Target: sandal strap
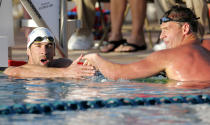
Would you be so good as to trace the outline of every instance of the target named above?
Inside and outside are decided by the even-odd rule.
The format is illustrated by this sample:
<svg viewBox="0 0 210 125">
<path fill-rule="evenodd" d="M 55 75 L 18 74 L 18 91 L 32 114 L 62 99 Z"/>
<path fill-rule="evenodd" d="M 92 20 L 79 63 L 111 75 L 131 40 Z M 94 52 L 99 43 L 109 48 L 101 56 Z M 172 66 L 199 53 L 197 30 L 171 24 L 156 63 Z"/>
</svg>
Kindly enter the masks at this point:
<svg viewBox="0 0 210 125">
<path fill-rule="evenodd" d="M 128 42 L 124 39 L 117 41 L 108 41 L 108 44 L 114 44 L 114 46 L 118 46 L 122 44 L 126 43 Z"/>
<path fill-rule="evenodd" d="M 134 48 L 135 49 L 128 51 L 124 51 L 127 52 L 135 52 L 139 50 L 144 50 L 148 47 L 145 45 L 139 46 L 137 45 L 126 42 L 126 43 L 123 44 L 123 46 L 130 46 Z"/>
<path fill-rule="evenodd" d="M 107 45 L 106 46 L 110 44 L 111 44 L 114 46 L 109 50 L 105 52 L 110 52 L 115 50 L 118 46 L 122 45 L 127 42 L 126 39 L 122 39 L 118 41 L 107 41 Z"/>
</svg>

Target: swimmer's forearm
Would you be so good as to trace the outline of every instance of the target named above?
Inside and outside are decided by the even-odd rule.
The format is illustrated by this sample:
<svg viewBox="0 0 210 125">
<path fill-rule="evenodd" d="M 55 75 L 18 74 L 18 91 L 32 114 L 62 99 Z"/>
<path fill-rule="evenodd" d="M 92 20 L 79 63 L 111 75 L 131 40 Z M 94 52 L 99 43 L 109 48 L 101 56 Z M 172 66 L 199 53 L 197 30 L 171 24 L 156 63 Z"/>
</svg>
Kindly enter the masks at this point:
<svg viewBox="0 0 210 125">
<path fill-rule="evenodd" d="M 46 67 L 35 65 L 25 64 L 27 65 L 25 65 L 18 67 L 10 67 L 7 69 L 6 69 L 4 73 L 10 76 L 17 77 L 29 77 L 48 78 L 56 78 L 60 77 L 73 78 L 80 79 L 84 77 L 87 77 L 92 76 L 95 74 L 95 70 L 94 67 L 90 66 L 84 66 L 76 64 L 73 64 L 68 67 L 64 68 L 57 68 L 51 67 L 53 68 L 47 67 Z"/>
<path fill-rule="evenodd" d="M 110 79 L 116 80 L 120 78 L 121 78 L 122 70 L 123 70 L 122 68 L 124 64 L 120 64 L 114 63 L 110 61 L 108 61 L 100 56 L 96 55 L 94 58 L 94 66 L 96 66 L 102 74 L 106 77 Z"/>
<path fill-rule="evenodd" d="M 4 72 L 4 74 L 15 77 L 41 77 L 45 78 L 54 77 L 64 77 L 64 74 L 65 68 L 50 68 L 37 66 L 33 66 L 33 68 L 29 66 L 24 66 L 26 67 L 11 67 L 7 68 Z"/>
<path fill-rule="evenodd" d="M 128 79 L 143 78 L 151 76 L 163 70 L 164 69 L 160 66 L 157 68 L 156 64 L 154 67 L 154 63 L 152 63 L 147 59 L 141 60 L 137 62 L 135 62 L 128 64 L 120 64 L 114 63 L 110 61 L 105 60 L 105 59 L 100 56 L 96 55 L 93 59 L 96 59 L 94 60 L 95 64 L 93 64 L 97 67 L 104 76 L 110 79 L 116 80 L 119 79 Z"/>
</svg>

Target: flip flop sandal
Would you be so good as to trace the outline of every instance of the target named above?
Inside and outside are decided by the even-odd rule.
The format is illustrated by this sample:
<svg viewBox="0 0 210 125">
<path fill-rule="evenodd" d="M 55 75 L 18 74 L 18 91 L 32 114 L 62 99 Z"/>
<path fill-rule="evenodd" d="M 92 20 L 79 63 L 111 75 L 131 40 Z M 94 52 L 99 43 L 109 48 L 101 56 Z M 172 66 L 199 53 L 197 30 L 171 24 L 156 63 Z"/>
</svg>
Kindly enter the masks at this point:
<svg viewBox="0 0 210 125">
<path fill-rule="evenodd" d="M 145 45 L 139 46 L 134 44 L 128 43 L 127 42 L 122 45 L 124 46 L 128 46 L 134 48 L 132 50 L 124 51 L 119 51 L 122 52 L 136 52 L 140 50 L 146 50 L 147 48 L 147 46 Z"/>
<path fill-rule="evenodd" d="M 126 43 L 128 42 L 124 39 L 117 41 L 108 41 L 106 45 L 104 46 L 107 46 L 111 44 L 114 46 L 106 51 L 103 51 L 100 49 L 101 52 L 105 53 L 114 51 L 117 47 L 124 44 L 125 43 Z"/>
</svg>

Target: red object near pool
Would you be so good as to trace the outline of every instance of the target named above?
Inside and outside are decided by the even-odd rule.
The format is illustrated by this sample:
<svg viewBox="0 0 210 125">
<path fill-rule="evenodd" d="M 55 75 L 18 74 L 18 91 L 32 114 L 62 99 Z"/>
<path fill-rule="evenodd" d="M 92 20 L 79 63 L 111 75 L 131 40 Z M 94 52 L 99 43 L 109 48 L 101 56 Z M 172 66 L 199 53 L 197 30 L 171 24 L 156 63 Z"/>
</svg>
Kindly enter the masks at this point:
<svg viewBox="0 0 210 125">
<path fill-rule="evenodd" d="M 23 65 L 27 63 L 26 61 L 22 61 L 12 60 L 8 60 L 8 66 L 19 66 Z"/>
</svg>

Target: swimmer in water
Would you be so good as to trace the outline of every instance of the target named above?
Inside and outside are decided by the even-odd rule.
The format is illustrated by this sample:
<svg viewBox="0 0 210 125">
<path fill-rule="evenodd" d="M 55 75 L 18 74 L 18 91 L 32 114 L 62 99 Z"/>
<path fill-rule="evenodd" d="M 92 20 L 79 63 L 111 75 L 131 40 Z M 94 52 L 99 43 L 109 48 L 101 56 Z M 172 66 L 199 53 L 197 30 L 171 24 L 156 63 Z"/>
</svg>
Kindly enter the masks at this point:
<svg viewBox="0 0 210 125">
<path fill-rule="evenodd" d="M 32 31 L 28 36 L 27 43 L 27 49 L 28 63 L 24 65 L 16 67 L 11 66 L 7 68 L 4 72 L 6 74 L 10 76 L 17 77 L 46 77 L 50 78 L 55 77 L 62 77 L 77 78 L 79 79 L 88 76 L 92 76 L 95 74 L 95 70 L 93 66 L 82 65 L 78 64 L 81 61 L 82 57 L 81 55 L 78 59 L 74 60 L 76 61 L 71 61 L 70 59 L 64 58 L 54 59 L 55 53 L 55 41 L 52 33 L 46 28 L 42 27 L 38 27 L 33 30 Z"/>
<path fill-rule="evenodd" d="M 114 63 L 105 59 L 96 53 L 89 54 L 84 56 L 85 61 L 84 65 L 90 65 L 94 66 L 107 78 L 116 80 L 119 79 L 132 79 L 149 77 L 157 74 L 162 71 L 165 71 L 168 78 L 178 81 L 210 81 L 210 52 L 207 47 L 207 45 L 201 44 L 201 40 L 197 37 L 197 33 L 198 19 L 194 13 L 188 8 L 183 7 L 179 6 L 173 6 L 170 10 L 166 12 L 162 18 L 161 17 L 160 22 L 161 32 L 160 39 L 164 41 L 167 47 L 167 49 L 151 53 L 150 55 L 143 59 L 139 61 L 128 64 L 122 64 Z M 180 86 L 185 86 L 186 84 L 190 84 L 190 82 L 180 84 Z M 204 85 L 210 88 L 210 83 Z M 196 83 L 195 87 L 199 85 Z M 201 86 L 205 84 L 199 84 Z"/>
</svg>

